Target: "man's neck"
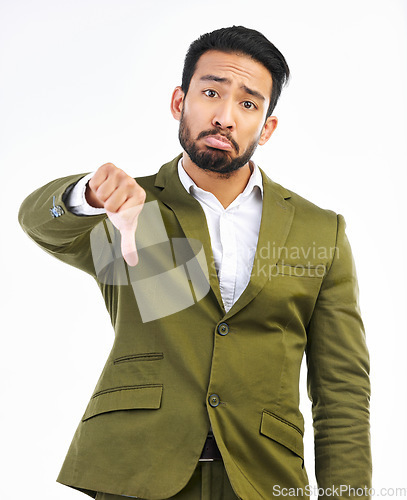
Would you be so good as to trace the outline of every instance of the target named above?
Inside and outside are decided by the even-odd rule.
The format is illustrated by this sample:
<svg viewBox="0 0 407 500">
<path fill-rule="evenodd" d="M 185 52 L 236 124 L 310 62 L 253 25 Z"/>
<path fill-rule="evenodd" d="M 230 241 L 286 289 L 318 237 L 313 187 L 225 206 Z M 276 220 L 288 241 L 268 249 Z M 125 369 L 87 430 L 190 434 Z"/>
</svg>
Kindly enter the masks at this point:
<svg viewBox="0 0 407 500">
<path fill-rule="evenodd" d="M 215 172 L 204 170 L 195 165 L 184 151 L 182 162 L 183 168 L 199 188 L 212 193 L 217 198 L 224 208 L 227 208 L 236 198 L 239 194 L 243 192 L 250 178 L 253 169 L 249 162 L 244 166 L 227 176 L 220 175 Z"/>
</svg>

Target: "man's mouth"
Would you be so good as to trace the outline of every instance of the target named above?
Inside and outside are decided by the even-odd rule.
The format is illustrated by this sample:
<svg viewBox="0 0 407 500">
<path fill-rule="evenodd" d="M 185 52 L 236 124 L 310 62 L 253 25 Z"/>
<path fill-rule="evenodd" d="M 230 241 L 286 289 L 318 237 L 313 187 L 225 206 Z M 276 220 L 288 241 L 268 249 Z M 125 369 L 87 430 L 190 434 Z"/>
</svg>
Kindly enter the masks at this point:
<svg viewBox="0 0 407 500">
<path fill-rule="evenodd" d="M 233 149 L 233 147 L 230 141 L 225 137 L 221 135 L 209 135 L 203 138 L 207 146 L 214 148 L 228 151 Z"/>
</svg>

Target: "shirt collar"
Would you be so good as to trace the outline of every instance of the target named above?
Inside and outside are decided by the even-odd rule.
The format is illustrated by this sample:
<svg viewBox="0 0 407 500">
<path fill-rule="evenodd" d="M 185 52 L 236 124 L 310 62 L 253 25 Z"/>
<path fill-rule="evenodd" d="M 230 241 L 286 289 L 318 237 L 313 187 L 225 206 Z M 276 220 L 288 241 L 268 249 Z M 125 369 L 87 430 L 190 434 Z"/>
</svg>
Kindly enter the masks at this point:
<svg viewBox="0 0 407 500">
<path fill-rule="evenodd" d="M 258 187 L 263 196 L 263 182 L 261 173 L 259 167 L 251 160 L 250 160 L 253 170 L 248 182 L 243 192 L 238 196 L 245 198 L 249 196 L 252 192 L 255 187 Z M 184 169 L 182 165 L 182 157 L 178 163 L 178 175 L 181 182 L 185 189 L 191 194 L 193 190 L 199 192 L 203 192 L 205 191 L 198 187 L 192 179 L 187 173 Z"/>
</svg>

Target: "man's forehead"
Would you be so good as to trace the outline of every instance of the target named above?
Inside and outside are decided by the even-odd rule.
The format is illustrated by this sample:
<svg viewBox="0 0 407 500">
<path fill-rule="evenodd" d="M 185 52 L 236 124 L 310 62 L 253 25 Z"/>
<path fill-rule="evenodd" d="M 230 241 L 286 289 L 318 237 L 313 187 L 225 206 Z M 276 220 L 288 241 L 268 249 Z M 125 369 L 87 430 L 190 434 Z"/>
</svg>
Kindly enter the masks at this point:
<svg viewBox="0 0 407 500">
<path fill-rule="evenodd" d="M 199 59 L 192 78 L 197 82 L 202 80 L 217 79 L 220 83 L 231 84 L 233 79 L 246 85 L 250 82 L 249 88 L 254 86 L 267 94 L 271 93 L 272 79 L 270 72 L 264 65 L 245 54 L 224 52 L 215 50 L 205 52 Z"/>
</svg>

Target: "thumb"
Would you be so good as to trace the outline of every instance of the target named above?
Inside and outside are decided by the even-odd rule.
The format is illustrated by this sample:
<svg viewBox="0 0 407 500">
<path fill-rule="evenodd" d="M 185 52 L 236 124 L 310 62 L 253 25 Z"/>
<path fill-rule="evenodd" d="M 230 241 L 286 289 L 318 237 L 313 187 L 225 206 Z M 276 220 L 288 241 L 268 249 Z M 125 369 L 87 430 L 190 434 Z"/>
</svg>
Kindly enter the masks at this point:
<svg viewBox="0 0 407 500">
<path fill-rule="evenodd" d="M 138 255 L 135 240 L 135 229 L 123 229 L 120 231 L 121 235 L 121 251 L 124 259 L 129 266 L 136 266 L 138 262 Z"/>
<path fill-rule="evenodd" d="M 121 237 L 121 250 L 123 258 L 129 266 L 135 266 L 138 262 L 138 255 L 136 247 L 135 237 L 138 221 L 138 217 L 142 207 L 141 205 L 129 208 L 121 212 L 114 213 L 109 211 L 105 211 L 113 225 L 120 231 Z"/>
</svg>

